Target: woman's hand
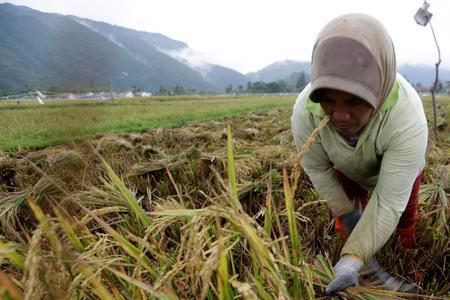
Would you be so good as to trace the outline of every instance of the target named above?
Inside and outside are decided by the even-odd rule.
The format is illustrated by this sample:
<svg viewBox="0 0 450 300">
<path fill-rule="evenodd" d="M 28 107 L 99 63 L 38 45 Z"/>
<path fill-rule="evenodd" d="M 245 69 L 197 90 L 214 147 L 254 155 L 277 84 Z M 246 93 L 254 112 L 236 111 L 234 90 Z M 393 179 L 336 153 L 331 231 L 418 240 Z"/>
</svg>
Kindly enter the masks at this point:
<svg viewBox="0 0 450 300">
<path fill-rule="evenodd" d="M 326 288 L 325 293 L 328 295 L 332 295 L 339 291 L 344 289 L 350 286 L 359 286 L 359 271 L 364 264 L 363 260 L 355 256 L 350 256 L 342 256 L 333 269 L 335 274 L 335 278 Z"/>
</svg>

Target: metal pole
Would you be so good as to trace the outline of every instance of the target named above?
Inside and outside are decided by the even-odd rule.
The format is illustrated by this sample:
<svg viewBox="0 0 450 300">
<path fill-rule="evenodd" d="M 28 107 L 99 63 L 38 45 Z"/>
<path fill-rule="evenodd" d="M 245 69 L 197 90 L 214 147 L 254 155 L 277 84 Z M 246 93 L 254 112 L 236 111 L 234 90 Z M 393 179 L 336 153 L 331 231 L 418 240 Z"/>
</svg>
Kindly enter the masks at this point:
<svg viewBox="0 0 450 300">
<path fill-rule="evenodd" d="M 110 79 L 110 95 L 111 99 L 114 99 L 113 92 L 112 83 L 112 79 Z"/>
<path fill-rule="evenodd" d="M 441 62 L 441 55 L 439 46 L 432 26 L 431 21 L 429 21 L 430 26 L 438 52 L 438 60 L 435 64 L 435 79 L 434 84 L 432 90 L 432 98 L 433 110 L 434 124 L 433 128 L 435 136 L 437 142 L 439 142 L 438 132 L 437 127 L 437 117 L 436 104 L 435 95 L 438 84 L 439 72 L 439 66 Z"/>
</svg>

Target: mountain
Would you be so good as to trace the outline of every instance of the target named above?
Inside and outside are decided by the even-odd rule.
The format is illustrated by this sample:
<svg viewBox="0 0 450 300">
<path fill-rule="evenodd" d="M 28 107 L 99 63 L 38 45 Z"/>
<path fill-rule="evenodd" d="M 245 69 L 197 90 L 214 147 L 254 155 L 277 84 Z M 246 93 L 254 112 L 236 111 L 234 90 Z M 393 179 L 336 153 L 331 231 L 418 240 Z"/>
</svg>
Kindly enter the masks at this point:
<svg viewBox="0 0 450 300">
<path fill-rule="evenodd" d="M 206 75 L 209 80 L 216 85 L 221 87 L 225 87 L 231 84 L 235 90 L 239 85 L 245 87 L 248 81 L 249 81 L 246 76 L 236 71 L 229 68 L 224 67 L 217 65 L 212 65 L 209 71 L 207 71 Z"/>
<path fill-rule="evenodd" d="M 424 86 L 430 87 L 434 84 L 435 76 L 435 66 L 419 65 L 404 64 L 397 68 L 398 72 L 402 74 L 408 81 L 414 84 L 420 83 Z M 450 70 L 440 67 L 439 70 L 439 79 L 441 82 L 450 81 Z"/>
<path fill-rule="evenodd" d="M 246 74 L 248 80 L 254 82 L 258 81 L 271 82 L 282 80 L 288 81 L 289 77 L 294 73 L 305 72 L 306 74 L 310 74 L 310 62 L 303 62 L 292 60 L 287 60 L 283 61 L 279 61 L 269 65 L 260 70 L 256 72 L 253 72 Z"/>
<path fill-rule="evenodd" d="M 111 86 L 115 88 L 128 89 L 135 86 L 148 90 L 156 90 L 161 85 L 170 86 L 181 85 L 188 88 L 219 91 L 224 90 L 227 85 L 246 81 L 245 76 L 233 70 L 205 62 L 208 72 L 201 72 L 192 66 L 188 60 L 183 60 L 169 53 L 176 53 L 189 48 L 186 43 L 174 40 L 161 34 L 134 30 L 81 18 L 40 12 L 24 6 L 16 6 L 8 3 L 0 4 L 0 90 L 18 90 L 40 88 L 48 89 L 53 86 L 61 88 L 104 87 Z"/>
<path fill-rule="evenodd" d="M 193 50 L 189 48 L 187 44 L 183 42 L 173 40 L 161 34 L 138 31 L 91 20 L 70 16 L 75 20 L 107 38 L 120 47 L 128 50 L 131 55 L 145 62 L 151 62 L 151 65 L 161 69 L 170 67 L 170 63 L 167 58 L 169 57 L 198 72 L 206 82 L 221 90 L 230 84 L 235 85 L 245 85 L 248 79 L 242 74 L 232 69 L 217 65 L 208 62 Z M 173 74 L 174 77 L 180 74 Z"/>
<path fill-rule="evenodd" d="M 293 77 L 303 71 L 309 75 L 310 73 L 310 62 L 303 62 L 291 60 L 286 60 L 273 63 L 256 72 L 246 74 L 248 79 L 253 82 L 257 81 L 272 82 L 282 80 L 289 82 L 291 82 Z M 404 76 L 407 80 L 413 84 L 420 83 L 424 86 L 430 86 L 434 83 L 435 75 L 435 66 L 429 65 L 431 66 L 415 64 L 417 65 L 408 64 L 405 64 L 398 66 L 397 71 Z M 450 70 L 440 67 L 439 70 L 439 79 L 441 82 L 450 81 Z"/>
</svg>

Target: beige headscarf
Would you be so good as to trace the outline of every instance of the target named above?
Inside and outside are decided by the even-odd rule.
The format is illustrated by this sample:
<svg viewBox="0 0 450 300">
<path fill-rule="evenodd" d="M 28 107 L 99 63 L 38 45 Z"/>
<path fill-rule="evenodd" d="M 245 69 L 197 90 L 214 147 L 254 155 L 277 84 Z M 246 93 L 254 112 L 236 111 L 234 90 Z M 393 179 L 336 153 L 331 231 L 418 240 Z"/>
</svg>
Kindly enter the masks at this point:
<svg viewBox="0 0 450 300">
<path fill-rule="evenodd" d="M 394 47 L 391 38 L 382 24 L 373 17 L 362 14 L 348 14 L 337 17 L 326 25 L 318 35 L 313 49 L 311 73 L 311 92 L 310 97 L 312 101 L 318 102 L 316 91 L 325 88 L 336 89 L 356 95 L 371 104 L 376 112 L 387 97 L 394 83 L 396 74 L 396 63 Z"/>
</svg>

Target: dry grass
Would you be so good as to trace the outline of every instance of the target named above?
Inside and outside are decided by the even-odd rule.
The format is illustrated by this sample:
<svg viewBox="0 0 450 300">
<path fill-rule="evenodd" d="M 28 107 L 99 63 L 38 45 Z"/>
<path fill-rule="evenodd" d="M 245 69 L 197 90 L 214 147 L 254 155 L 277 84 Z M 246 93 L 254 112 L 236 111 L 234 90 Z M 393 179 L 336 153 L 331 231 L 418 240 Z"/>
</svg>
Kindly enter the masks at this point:
<svg viewBox="0 0 450 300">
<path fill-rule="evenodd" d="M 74 146 L 61 146 L 33 152 L 18 152 L 1 159 L 0 230 L 0 294 L 11 299 L 283 299 L 323 299 L 324 288 L 333 278 L 331 266 L 339 254 L 339 242 L 332 229 L 330 212 L 295 164 L 297 156 L 290 133 L 289 111 L 274 110 L 220 122 L 216 121 L 175 129 L 153 129 L 141 134 L 128 134 L 97 139 Z M 420 216 L 415 250 L 403 251 L 392 240 L 379 252 L 378 259 L 392 274 L 418 284 L 420 290 L 413 295 L 384 291 L 367 280 L 363 286 L 350 288 L 338 295 L 344 299 L 395 299 L 418 298 L 443 299 L 450 296 L 449 271 L 450 265 L 449 196 L 450 146 L 442 144 L 430 148 L 429 159 L 421 192 Z"/>
</svg>

